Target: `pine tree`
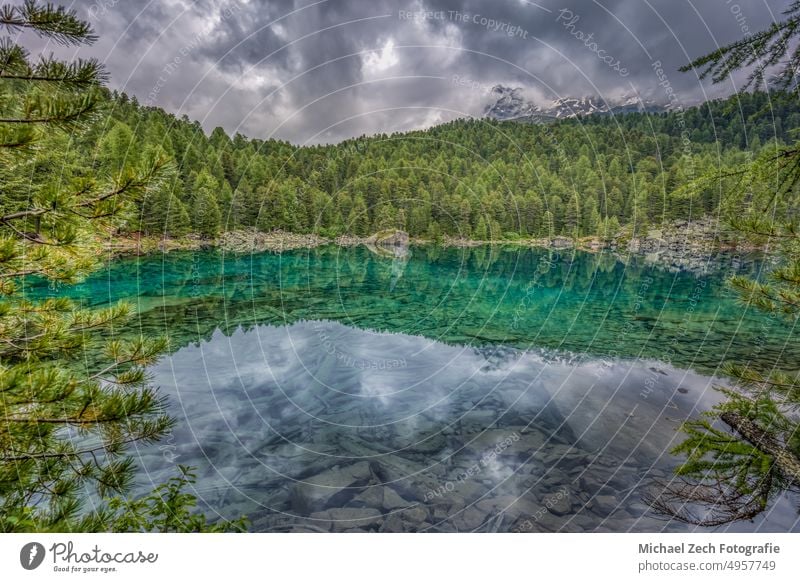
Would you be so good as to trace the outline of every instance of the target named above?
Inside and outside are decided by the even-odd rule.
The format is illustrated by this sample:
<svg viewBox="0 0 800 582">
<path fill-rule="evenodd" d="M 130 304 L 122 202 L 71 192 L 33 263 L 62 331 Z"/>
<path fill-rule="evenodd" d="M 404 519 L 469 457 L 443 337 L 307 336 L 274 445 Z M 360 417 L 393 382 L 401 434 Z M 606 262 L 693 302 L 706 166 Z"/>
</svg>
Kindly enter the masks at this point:
<svg viewBox="0 0 800 582">
<path fill-rule="evenodd" d="M 373 230 L 377 231 L 396 228 L 398 227 L 398 212 L 391 203 L 383 203 L 377 208 L 375 215 L 375 221 L 373 226 Z"/>
<path fill-rule="evenodd" d="M 564 209 L 564 225 L 565 233 L 573 238 L 579 236 L 582 228 L 585 228 L 581 223 L 581 209 L 579 200 L 577 194 L 573 194 L 570 198 Z"/>
<path fill-rule="evenodd" d="M 599 213 L 595 204 L 589 204 L 584 206 L 581 227 L 582 234 L 589 236 L 597 234 L 600 227 L 601 219 Z"/>
<path fill-rule="evenodd" d="M 192 223 L 194 231 L 203 236 L 209 238 L 215 238 L 219 233 L 221 222 L 221 215 L 215 194 L 208 186 L 203 186 L 195 193 L 191 213 Z"/>
<path fill-rule="evenodd" d="M 483 216 L 480 216 L 477 224 L 473 234 L 474 238 L 479 241 L 484 241 L 488 239 L 488 231 L 486 221 Z"/>
<path fill-rule="evenodd" d="M 171 187 L 165 186 L 155 190 L 142 200 L 138 230 L 150 235 L 179 237 L 188 233 L 192 226 L 188 212 L 184 204 L 173 192 Z"/>
<path fill-rule="evenodd" d="M 720 389 L 728 399 L 700 418 L 683 423 L 684 441 L 672 451 L 685 457 L 677 478 L 664 483 L 656 483 L 647 499 L 657 512 L 687 523 L 711 526 L 752 519 L 767 508 L 772 500 L 783 490 L 800 488 L 800 426 L 796 413 L 800 404 L 800 379 L 795 371 L 797 363 L 778 360 L 766 368 L 755 362 L 729 362 L 724 370 L 733 381 L 733 387 Z M 732 227 L 755 242 L 769 242 L 781 260 L 767 279 L 760 281 L 735 276 L 731 282 L 745 306 L 758 308 L 795 326 L 800 311 L 800 227 L 792 209 L 797 208 L 800 179 L 800 141 L 790 146 L 773 145 L 764 149 L 755 161 L 711 172 L 682 188 L 688 196 L 696 196 L 712 187 L 727 193 L 723 208 Z M 794 46 L 793 53 L 778 77 L 783 81 L 794 81 L 799 56 L 797 44 L 788 41 L 800 34 L 800 2 L 793 2 L 785 21 L 698 59 L 682 70 L 705 66 L 701 76 L 711 74 L 714 82 L 722 82 L 732 72 L 742 66 L 758 63 L 750 76 L 750 85 L 763 82 L 767 66 L 775 64 Z"/>
<path fill-rule="evenodd" d="M 165 340 L 142 338 L 126 341 L 100 339 L 98 333 L 123 324 L 132 312 L 125 303 L 97 311 L 82 310 L 63 298 L 30 302 L 20 290 L 19 279 L 36 275 L 61 283 L 73 283 L 92 270 L 100 254 L 97 241 L 117 229 L 117 219 L 133 198 L 142 196 L 161 179 L 165 168 L 161 159 L 133 168 L 122 166 L 107 175 L 75 162 L 64 143 L 70 134 L 92 123 L 104 98 L 101 86 L 105 73 L 96 61 L 61 62 L 47 57 L 33 63 L 25 49 L 7 37 L 0 39 L 0 296 L 0 531 L 92 530 L 113 528 L 126 502 L 120 498 L 117 509 L 83 512 L 81 502 L 85 487 L 93 483 L 101 497 L 128 491 L 135 465 L 125 453 L 130 443 L 156 440 L 170 428 L 171 421 L 164 412 L 164 401 L 148 383 L 144 368 L 164 351 Z M 90 27 L 65 8 L 30 1 L 0 7 L 0 29 L 9 32 L 28 29 L 47 39 L 71 46 L 94 41 Z M 58 172 L 32 170 L 42 165 L 60 168 Z M 173 509 L 186 507 L 188 500 L 183 498 Z"/>
<path fill-rule="evenodd" d="M 550 210 L 546 210 L 543 216 L 541 228 L 539 235 L 546 238 L 552 239 L 556 235 L 554 221 L 552 212 Z"/>
<path fill-rule="evenodd" d="M 369 218 L 367 212 L 367 208 L 364 200 L 360 195 L 356 195 L 346 221 L 345 228 L 349 234 L 360 236 L 364 236 L 368 234 L 369 228 Z"/>
</svg>

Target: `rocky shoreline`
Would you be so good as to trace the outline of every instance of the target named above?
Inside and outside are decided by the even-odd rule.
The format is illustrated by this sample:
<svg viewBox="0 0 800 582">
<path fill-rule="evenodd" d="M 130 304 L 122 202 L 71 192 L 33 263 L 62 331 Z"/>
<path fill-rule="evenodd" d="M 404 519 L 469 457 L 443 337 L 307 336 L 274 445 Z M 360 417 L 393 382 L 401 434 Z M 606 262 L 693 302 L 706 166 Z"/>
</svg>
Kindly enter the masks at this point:
<svg viewBox="0 0 800 582">
<path fill-rule="evenodd" d="M 641 255 L 650 261 L 665 263 L 678 268 L 693 268 L 708 260 L 710 255 L 723 251 L 753 252 L 766 249 L 754 245 L 721 227 L 718 221 L 710 217 L 693 221 L 676 221 L 648 230 L 645 236 L 633 236 L 624 230 L 607 240 L 596 236 L 576 239 L 560 236 L 549 238 L 476 240 L 472 239 L 447 237 L 439 241 L 411 237 L 402 230 L 381 231 L 368 237 L 343 235 L 333 239 L 313 234 L 299 234 L 278 230 L 267 232 L 252 230 L 227 231 L 214 240 L 192 235 L 179 238 L 126 235 L 110 237 L 102 242 L 104 249 L 115 256 L 218 248 L 230 253 L 277 252 L 314 248 L 332 243 L 342 247 L 364 246 L 387 256 L 404 256 L 402 250 L 411 245 L 439 244 L 444 247 L 470 248 L 488 245 L 545 248 L 560 250 L 578 250 L 591 252 L 608 251 L 629 255 Z"/>
</svg>

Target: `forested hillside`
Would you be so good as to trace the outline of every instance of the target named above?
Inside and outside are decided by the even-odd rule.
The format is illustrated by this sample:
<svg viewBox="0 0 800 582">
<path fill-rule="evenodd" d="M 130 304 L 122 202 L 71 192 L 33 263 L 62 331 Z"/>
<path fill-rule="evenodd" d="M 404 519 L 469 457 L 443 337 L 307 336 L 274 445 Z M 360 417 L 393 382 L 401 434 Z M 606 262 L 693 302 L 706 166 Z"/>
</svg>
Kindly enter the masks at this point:
<svg viewBox="0 0 800 582">
<path fill-rule="evenodd" d="M 113 173 L 125 163 L 137 163 L 160 151 L 174 160 L 175 175 L 141 202 L 137 216 L 130 216 L 124 229 L 152 234 L 182 235 L 192 231 L 211 238 L 223 230 L 251 227 L 335 236 L 341 234 L 364 235 L 383 228 L 399 227 L 419 237 L 460 236 L 482 239 L 498 237 L 613 234 L 626 225 L 645 227 L 668 220 L 692 218 L 716 211 L 722 189 L 714 186 L 690 196 L 675 191 L 689 181 L 716 169 L 739 166 L 769 142 L 791 143 L 792 129 L 800 126 L 800 105 L 789 94 L 756 92 L 712 102 L 682 112 L 585 117 L 544 125 L 461 119 L 424 131 L 356 138 L 334 145 L 298 147 L 282 141 L 228 137 L 220 127 L 206 137 L 199 123 L 165 113 L 162 109 L 142 106 L 123 94 L 109 94 L 108 113 L 74 144 L 69 157 L 77 172 L 85 172 L 90 158 L 92 171 Z"/>
</svg>

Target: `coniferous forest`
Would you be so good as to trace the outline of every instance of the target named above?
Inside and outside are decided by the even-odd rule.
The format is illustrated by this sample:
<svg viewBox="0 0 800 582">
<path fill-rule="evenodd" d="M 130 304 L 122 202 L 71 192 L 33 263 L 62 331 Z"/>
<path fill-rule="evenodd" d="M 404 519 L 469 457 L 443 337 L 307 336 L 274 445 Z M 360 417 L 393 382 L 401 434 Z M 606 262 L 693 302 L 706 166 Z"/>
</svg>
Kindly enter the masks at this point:
<svg viewBox="0 0 800 582">
<path fill-rule="evenodd" d="M 621 226 L 637 225 L 643 229 L 669 221 L 717 214 L 723 192 L 718 183 L 688 194 L 683 188 L 694 179 L 750 160 L 768 145 L 787 145 L 800 121 L 800 105 L 792 94 L 746 93 L 677 112 L 592 116 L 539 125 L 482 119 L 459 120 L 423 131 L 351 139 L 334 145 L 296 146 L 283 141 L 250 139 L 242 135 L 228 136 L 221 127 L 206 135 L 199 123 L 138 104 L 135 98 L 115 93 L 108 95 L 105 116 L 88 131 L 65 146 L 75 171 L 96 171 L 112 174 L 123 167 L 162 155 L 176 168 L 171 178 L 142 200 L 123 228 L 148 234 L 179 236 L 192 232 L 208 237 L 239 228 L 275 229 L 333 237 L 343 234 L 362 236 L 387 228 L 400 228 L 419 238 L 461 237 L 481 240 L 526 237 L 615 235 Z"/>
</svg>

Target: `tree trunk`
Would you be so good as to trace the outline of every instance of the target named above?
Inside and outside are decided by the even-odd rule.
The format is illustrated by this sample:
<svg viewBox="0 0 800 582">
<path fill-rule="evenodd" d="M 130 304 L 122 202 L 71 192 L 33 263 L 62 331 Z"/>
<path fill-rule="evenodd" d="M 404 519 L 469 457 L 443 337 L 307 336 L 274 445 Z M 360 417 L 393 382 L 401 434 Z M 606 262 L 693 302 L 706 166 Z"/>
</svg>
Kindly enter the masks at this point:
<svg viewBox="0 0 800 582">
<path fill-rule="evenodd" d="M 800 459 L 792 452 L 788 450 L 771 435 L 746 417 L 734 412 L 724 412 L 720 418 L 752 445 L 764 453 L 772 457 L 775 462 L 775 466 L 781 474 L 795 486 L 800 487 Z"/>
</svg>

